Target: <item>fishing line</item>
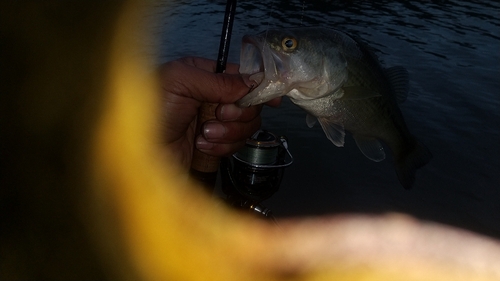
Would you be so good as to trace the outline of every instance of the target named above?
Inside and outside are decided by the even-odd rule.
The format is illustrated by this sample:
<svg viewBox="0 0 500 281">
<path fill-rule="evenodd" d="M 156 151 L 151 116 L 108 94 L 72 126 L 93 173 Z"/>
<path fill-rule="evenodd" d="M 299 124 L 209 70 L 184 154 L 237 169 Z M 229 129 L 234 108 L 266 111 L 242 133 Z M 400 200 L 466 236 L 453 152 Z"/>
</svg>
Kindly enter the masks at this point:
<svg viewBox="0 0 500 281">
<path fill-rule="evenodd" d="M 265 134 L 262 130 L 256 131 L 248 141 L 247 139 L 247 145 L 241 150 L 236 154 L 241 160 L 252 163 L 260 165 L 261 164 L 270 164 L 275 162 L 278 154 L 278 145 L 279 143 L 275 141 L 275 139 L 268 137 L 272 134 Z M 265 138 L 261 138 L 260 135 L 266 136 Z"/>
<path fill-rule="evenodd" d="M 251 149 L 243 149 L 237 153 L 237 157 L 247 162 L 256 164 L 258 165 L 275 163 L 274 162 L 277 157 L 278 153 L 277 147 L 263 148 L 254 147 Z"/>
<path fill-rule="evenodd" d="M 286 137 L 282 136 L 278 137 L 272 133 L 264 130 L 258 130 L 255 134 L 246 141 L 246 145 L 232 156 L 232 157 L 240 162 L 252 167 L 257 168 L 269 169 L 270 168 L 283 168 L 289 166 L 293 161 L 293 157 L 288 149 L 288 143 Z M 285 150 L 288 157 L 283 154 Z"/>
<path fill-rule="evenodd" d="M 300 26 L 303 26 L 303 21 L 305 9 L 305 0 L 302 0 L 302 8 L 301 15 Z"/>
<path fill-rule="evenodd" d="M 269 11 L 267 26 L 265 32 L 265 39 L 267 40 L 268 33 L 270 24 L 273 18 L 272 19 L 272 15 L 274 7 L 274 0 L 272 0 L 271 3 Z"/>
</svg>

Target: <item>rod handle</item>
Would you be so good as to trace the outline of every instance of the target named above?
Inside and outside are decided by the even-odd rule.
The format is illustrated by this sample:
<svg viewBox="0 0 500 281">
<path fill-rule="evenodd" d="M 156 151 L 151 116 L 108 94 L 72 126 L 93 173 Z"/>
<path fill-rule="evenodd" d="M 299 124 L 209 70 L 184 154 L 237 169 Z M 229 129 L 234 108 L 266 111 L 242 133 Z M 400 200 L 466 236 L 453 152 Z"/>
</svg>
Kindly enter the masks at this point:
<svg viewBox="0 0 500 281">
<path fill-rule="evenodd" d="M 220 162 L 220 157 L 209 155 L 199 150 L 195 147 L 193 151 L 193 156 L 191 166 L 191 177 L 198 181 L 210 189 L 213 189 L 215 185 L 218 170 Z M 198 115 L 196 132 L 199 133 L 204 122 L 210 120 L 215 119 L 215 111 L 218 105 L 217 103 L 202 103 L 201 107 L 199 108 Z"/>
</svg>

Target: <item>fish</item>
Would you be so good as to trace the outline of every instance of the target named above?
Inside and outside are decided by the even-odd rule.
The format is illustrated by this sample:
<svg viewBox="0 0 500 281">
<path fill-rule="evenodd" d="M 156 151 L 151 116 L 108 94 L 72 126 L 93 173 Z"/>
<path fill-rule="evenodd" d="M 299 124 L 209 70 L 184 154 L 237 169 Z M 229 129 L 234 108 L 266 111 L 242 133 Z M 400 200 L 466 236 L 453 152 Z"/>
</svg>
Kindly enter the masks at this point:
<svg viewBox="0 0 500 281">
<path fill-rule="evenodd" d="M 337 29 L 322 27 L 298 27 L 300 28 L 270 29 L 256 35 L 243 35 L 240 59 L 240 73 L 249 75 L 258 85 L 236 103 L 241 107 L 245 107 L 264 103 L 277 97 L 286 96 L 295 104 L 307 112 L 306 123 L 310 128 L 318 121 L 329 140 L 337 147 L 344 147 L 346 131 L 351 134 L 360 150 L 368 159 L 379 162 L 387 158 L 383 143 L 391 150 L 396 173 L 400 183 L 406 189 L 412 188 L 415 180 L 416 170 L 427 164 L 432 158 L 432 153 L 410 133 L 398 104 L 406 100 L 409 90 L 409 72 L 401 66 L 385 68 L 369 45 L 360 38 Z"/>
</svg>

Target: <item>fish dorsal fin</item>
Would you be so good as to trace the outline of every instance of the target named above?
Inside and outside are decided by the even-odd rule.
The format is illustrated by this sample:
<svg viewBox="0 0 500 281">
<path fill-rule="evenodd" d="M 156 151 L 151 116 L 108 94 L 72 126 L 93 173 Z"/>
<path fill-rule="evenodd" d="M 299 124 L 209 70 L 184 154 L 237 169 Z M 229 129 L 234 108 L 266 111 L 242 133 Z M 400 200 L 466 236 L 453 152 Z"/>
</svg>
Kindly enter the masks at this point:
<svg viewBox="0 0 500 281">
<path fill-rule="evenodd" d="M 307 114 L 306 117 L 306 123 L 309 128 L 312 128 L 315 124 L 317 120 L 317 118 L 311 114 Z"/>
<path fill-rule="evenodd" d="M 407 97 L 409 89 L 409 73 L 404 67 L 400 66 L 396 66 L 385 69 L 385 74 L 394 93 L 396 99 L 399 104 L 405 101 Z"/>
<path fill-rule="evenodd" d="M 370 98 L 379 97 L 381 96 L 381 94 L 370 89 L 365 87 L 359 86 L 346 86 L 348 87 L 343 87 L 344 95 L 339 99 L 344 100 L 357 100 Z"/>
<path fill-rule="evenodd" d="M 381 143 L 376 139 L 374 138 L 368 137 L 364 137 L 357 135 L 353 135 L 354 138 L 358 147 L 365 156 L 371 160 L 377 162 L 379 162 L 385 159 L 385 153 Z"/>
<path fill-rule="evenodd" d="M 332 143 L 338 147 L 343 147 L 344 145 L 345 131 L 343 125 L 340 125 L 330 122 L 325 118 L 318 118 L 318 120 L 321 126 L 327 137 Z"/>
</svg>

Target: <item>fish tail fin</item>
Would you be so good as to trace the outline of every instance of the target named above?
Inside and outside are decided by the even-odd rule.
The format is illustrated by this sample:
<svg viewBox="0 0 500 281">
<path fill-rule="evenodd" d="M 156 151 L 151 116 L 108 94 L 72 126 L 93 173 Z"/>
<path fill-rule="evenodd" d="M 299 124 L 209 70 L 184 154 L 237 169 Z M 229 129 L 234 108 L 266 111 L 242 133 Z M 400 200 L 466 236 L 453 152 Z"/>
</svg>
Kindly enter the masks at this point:
<svg viewBox="0 0 500 281">
<path fill-rule="evenodd" d="M 411 189 L 415 180 L 415 176 L 416 170 L 422 167 L 428 163 L 432 158 L 432 153 L 424 145 L 417 141 L 413 150 L 412 150 L 396 164 L 396 172 L 399 180 L 402 186 L 406 189 Z"/>
</svg>

